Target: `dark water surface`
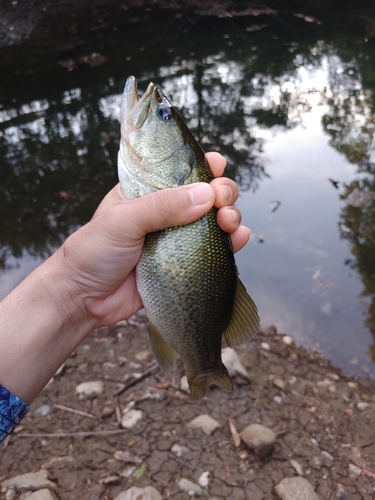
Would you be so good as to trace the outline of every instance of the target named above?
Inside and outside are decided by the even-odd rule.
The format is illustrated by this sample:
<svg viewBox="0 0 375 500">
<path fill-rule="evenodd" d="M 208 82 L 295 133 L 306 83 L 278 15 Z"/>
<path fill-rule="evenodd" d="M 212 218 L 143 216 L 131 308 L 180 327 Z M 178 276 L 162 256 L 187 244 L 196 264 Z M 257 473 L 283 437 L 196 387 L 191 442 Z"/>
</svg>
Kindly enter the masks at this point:
<svg viewBox="0 0 375 500">
<path fill-rule="evenodd" d="M 228 158 L 228 173 L 241 187 L 240 205 L 245 223 L 254 230 L 250 244 L 236 256 L 241 277 L 258 306 L 263 325 L 272 323 L 304 345 L 318 349 L 349 374 L 375 376 L 375 197 L 374 135 L 375 131 L 375 45 L 368 23 L 357 17 L 326 17 L 318 20 L 311 16 L 277 14 L 229 18 L 201 17 L 187 12 L 123 9 L 113 18 L 96 19 L 96 24 L 69 24 L 44 43 L 27 43 L 1 48 L 0 116 L 0 298 L 54 250 L 73 231 L 89 219 L 102 197 L 116 182 L 116 160 L 119 141 L 120 97 L 126 77 L 134 73 L 143 91 L 150 80 L 158 83 L 178 108 L 206 150 L 218 149 Z"/>
</svg>

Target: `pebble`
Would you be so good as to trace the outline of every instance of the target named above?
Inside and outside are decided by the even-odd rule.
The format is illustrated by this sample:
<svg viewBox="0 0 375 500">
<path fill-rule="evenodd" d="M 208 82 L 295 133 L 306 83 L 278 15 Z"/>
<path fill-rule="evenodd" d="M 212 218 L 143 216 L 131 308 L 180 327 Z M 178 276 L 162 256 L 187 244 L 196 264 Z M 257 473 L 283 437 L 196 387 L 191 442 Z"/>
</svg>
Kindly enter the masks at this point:
<svg viewBox="0 0 375 500">
<path fill-rule="evenodd" d="M 123 416 L 121 420 L 121 426 L 124 428 L 129 429 L 135 426 L 143 417 L 143 412 L 140 410 L 128 410 Z"/>
<path fill-rule="evenodd" d="M 36 490 L 46 488 L 53 488 L 56 486 L 48 478 L 48 471 L 44 469 L 37 471 L 38 472 L 22 474 L 1 482 L 1 486 L 4 488 L 12 488 L 18 490 L 29 490 L 31 489 Z"/>
<path fill-rule="evenodd" d="M 207 488 L 209 484 L 212 473 L 208 471 L 204 471 L 200 476 L 198 480 L 198 484 L 203 488 Z"/>
<path fill-rule="evenodd" d="M 272 451 L 274 444 L 276 440 L 276 434 L 270 429 L 260 424 L 253 423 L 244 428 L 240 434 L 242 440 L 259 458 L 263 459 L 269 456 Z"/>
<path fill-rule="evenodd" d="M 102 381 L 91 381 L 89 382 L 84 382 L 76 386 L 75 391 L 79 398 L 91 397 L 95 397 L 103 393 L 104 389 L 104 386 Z"/>
<path fill-rule="evenodd" d="M 21 495 L 20 494 L 19 500 L 55 500 L 55 496 L 52 493 L 48 488 L 44 488 L 33 492 L 28 492 Z"/>
<path fill-rule="evenodd" d="M 349 477 L 353 478 L 351 479 L 355 479 L 362 473 L 362 469 L 354 464 L 350 463 L 349 466 Z"/>
<path fill-rule="evenodd" d="M 179 444 L 174 444 L 171 449 L 171 450 L 178 458 L 185 457 L 183 458 L 188 458 L 190 455 L 190 451 L 187 447 L 178 445 Z"/>
<path fill-rule="evenodd" d="M 197 417 L 187 424 L 187 427 L 195 429 L 201 429 L 205 434 L 210 435 L 219 427 L 220 427 L 220 423 L 207 414 L 202 414 Z"/>
<path fill-rule="evenodd" d="M 279 483 L 275 486 L 275 490 L 278 496 L 282 500 L 320 500 L 315 492 L 313 486 L 304 478 L 299 476 L 297 477 L 285 478 Z"/>
<path fill-rule="evenodd" d="M 261 347 L 264 351 L 265 350 L 269 351 L 270 349 L 270 344 L 266 343 L 267 342 L 263 342 L 261 343 Z"/>
<path fill-rule="evenodd" d="M 161 494 L 154 487 L 148 486 L 144 488 L 141 488 L 133 486 L 130 489 L 122 491 L 114 497 L 114 500 L 163 500 Z"/>
<path fill-rule="evenodd" d="M 363 411 L 369 407 L 369 403 L 363 402 L 358 402 L 356 406 L 358 410 Z"/>
<path fill-rule="evenodd" d="M 180 387 L 181 391 L 188 393 L 190 393 L 189 385 L 187 379 L 187 377 L 185 375 L 181 378 L 180 383 Z"/>
<path fill-rule="evenodd" d="M 194 496 L 200 496 L 202 493 L 202 488 L 197 484 L 187 479 L 183 478 L 181 478 L 178 483 L 180 490 L 183 491 L 187 492 L 189 495 Z"/>
<path fill-rule="evenodd" d="M 285 388 L 286 384 L 285 383 L 282 379 L 278 378 L 274 378 L 272 381 L 274 386 L 278 388 L 283 391 Z"/>
<path fill-rule="evenodd" d="M 290 462 L 292 466 L 296 471 L 299 476 L 303 476 L 303 471 L 301 466 L 299 462 L 293 459 L 291 459 Z"/>
<path fill-rule="evenodd" d="M 233 348 L 228 347 L 223 349 L 222 350 L 222 360 L 229 373 L 229 375 L 233 377 L 233 376 L 240 375 L 249 380 L 249 375 L 246 369 L 241 362 L 239 357 L 237 353 Z"/>
<path fill-rule="evenodd" d="M 283 398 L 280 396 L 274 396 L 273 401 L 276 402 L 276 403 L 281 405 L 283 402 Z"/>
<path fill-rule="evenodd" d="M 43 405 L 34 410 L 34 413 L 43 416 L 47 416 L 51 411 L 51 406 L 47 404 L 46 404 L 44 405 Z"/>
<path fill-rule="evenodd" d="M 287 335 L 283 336 L 282 340 L 285 344 L 289 346 L 290 345 L 292 345 L 294 341 L 293 341 L 292 337 L 291 337 Z"/>
</svg>

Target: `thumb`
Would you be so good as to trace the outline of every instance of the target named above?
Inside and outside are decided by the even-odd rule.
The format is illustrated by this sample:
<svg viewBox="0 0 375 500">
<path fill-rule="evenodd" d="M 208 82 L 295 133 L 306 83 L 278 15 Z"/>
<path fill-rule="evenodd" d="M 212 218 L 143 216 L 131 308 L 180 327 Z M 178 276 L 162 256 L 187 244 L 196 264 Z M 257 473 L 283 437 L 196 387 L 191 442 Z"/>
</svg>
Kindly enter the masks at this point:
<svg viewBox="0 0 375 500">
<path fill-rule="evenodd" d="M 145 237 L 145 234 L 169 227 L 187 224 L 193 222 L 202 216 L 210 210 L 214 204 L 215 196 L 213 188 L 207 183 L 202 182 L 194 184 L 172 188 L 163 189 L 126 202 L 126 211 L 129 234 L 133 234 L 134 239 Z"/>
</svg>

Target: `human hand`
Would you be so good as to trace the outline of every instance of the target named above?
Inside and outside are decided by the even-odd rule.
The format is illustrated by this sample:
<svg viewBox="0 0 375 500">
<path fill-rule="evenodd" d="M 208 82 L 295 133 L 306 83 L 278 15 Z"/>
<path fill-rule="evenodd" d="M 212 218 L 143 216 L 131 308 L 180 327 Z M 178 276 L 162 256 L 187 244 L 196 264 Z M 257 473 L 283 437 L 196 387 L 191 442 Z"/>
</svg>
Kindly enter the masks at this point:
<svg viewBox="0 0 375 500">
<path fill-rule="evenodd" d="M 84 307 L 90 317 L 96 319 L 97 326 L 114 324 L 120 320 L 129 317 L 142 307 L 142 302 L 137 290 L 135 276 L 135 268 L 140 256 L 146 234 L 171 226 L 187 224 L 196 220 L 209 210 L 213 205 L 218 208 L 217 219 L 221 228 L 230 234 L 234 251 L 241 249 L 249 239 L 250 229 L 240 225 L 241 215 L 239 209 L 233 206 L 238 196 L 238 186 L 230 179 L 221 177 L 226 165 L 225 159 L 219 153 L 207 153 L 206 158 L 215 177 L 210 184 L 200 183 L 162 190 L 131 200 L 125 200 L 118 185 L 110 191 L 99 206 L 91 221 L 69 237 L 62 247 L 65 269 L 76 288 L 76 292 L 83 301 Z"/>
</svg>

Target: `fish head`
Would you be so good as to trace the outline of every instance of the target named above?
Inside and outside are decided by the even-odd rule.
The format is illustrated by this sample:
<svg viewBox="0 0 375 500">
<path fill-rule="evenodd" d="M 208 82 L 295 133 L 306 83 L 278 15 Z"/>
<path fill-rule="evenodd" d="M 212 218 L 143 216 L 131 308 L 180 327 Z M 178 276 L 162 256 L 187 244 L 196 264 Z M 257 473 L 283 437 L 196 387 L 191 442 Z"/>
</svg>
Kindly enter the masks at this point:
<svg viewBox="0 0 375 500">
<path fill-rule="evenodd" d="M 190 132 L 176 111 L 160 89 L 151 82 L 142 97 L 138 96 L 137 83 L 135 77 L 129 77 L 126 82 L 122 98 L 121 115 L 121 139 L 118 163 L 120 184 L 126 198 L 133 198 L 159 189 L 178 186 L 184 183 L 197 163 L 191 144 L 195 140 Z"/>
</svg>

